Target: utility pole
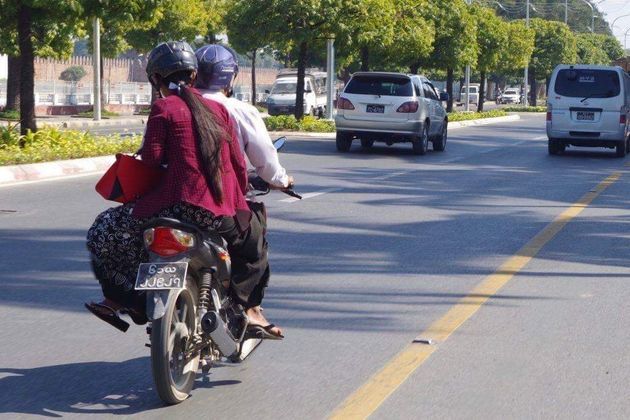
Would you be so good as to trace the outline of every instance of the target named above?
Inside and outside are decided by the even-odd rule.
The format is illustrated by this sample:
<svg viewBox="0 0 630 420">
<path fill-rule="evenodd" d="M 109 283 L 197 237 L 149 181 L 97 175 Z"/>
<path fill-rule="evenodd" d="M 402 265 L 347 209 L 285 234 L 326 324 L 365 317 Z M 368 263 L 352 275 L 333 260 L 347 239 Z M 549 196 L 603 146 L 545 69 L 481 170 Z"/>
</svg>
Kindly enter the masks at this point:
<svg viewBox="0 0 630 420">
<path fill-rule="evenodd" d="M 469 64 L 467 64 L 465 70 L 465 96 L 464 94 L 465 99 L 464 108 L 465 112 L 469 112 L 470 110 L 469 100 L 470 82 L 470 75 L 471 69 Z M 471 5 L 472 4 L 472 0 L 466 0 L 467 5 Z"/>
<path fill-rule="evenodd" d="M 326 113 L 326 119 L 333 119 L 333 107 L 335 83 L 336 76 L 334 60 L 334 38 L 327 38 L 327 73 L 326 88 L 327 92 Z"/>
<path fill-rule="evenodd" d="M 100 69 L 100 24 L 99 20 L 96 16 L 93 21 L 93 73 L 94 77 L 93 88 L 93 118 L 96 122 L 101 120 L 101 88 L 100 84 L 101 80 Z"/>
<path fill-rule="evenodd" d="M 528 101 L 527 97 L 528 77 L 528 63 L 527 61 L 525 66 L 524 73 L 524 78 L 523 99 L 523 105 L 527 107 Z M 530 4 L 529 0 L 527 0 L 526 9 L 526 25 L 529 29 L 529 14 Z"/>
<path fill-rule="evenodd" d="M 565 13 L 564 22 L 567 26 L 568 24 L 568 0 L 565 0 L 565 6 L 564 4 L 565 9 Z"/>
</svg>

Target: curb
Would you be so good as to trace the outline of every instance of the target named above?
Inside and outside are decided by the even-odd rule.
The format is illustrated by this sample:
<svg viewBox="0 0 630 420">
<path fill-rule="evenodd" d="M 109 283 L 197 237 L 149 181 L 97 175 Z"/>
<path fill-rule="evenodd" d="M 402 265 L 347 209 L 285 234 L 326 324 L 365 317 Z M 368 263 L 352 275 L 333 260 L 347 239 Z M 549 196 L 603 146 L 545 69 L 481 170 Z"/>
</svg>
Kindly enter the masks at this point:
<svg viewBox="0 0 630 420">
<path fill-rule="evenodd" d="M 115 155 L 105 156 L 48 162 L 7 166 L 0 166 L 0 187 L 16 185 L 36 181 L 80 175 L 85 175 L 102 173 L 112 165 L 115 160 Z M 471 126 L 477 126 L 520 120 L 520 115 L 511 115 L 507 116 L 449 123 L 449 129 Z M 336 133 L 320 133 L 280 131 L 268 132 L 272 138 L 283 136 L 288 136 L 300 138 L 322 138 L 331 139 L 335 138 Z M 118 120 L 117 124 L 129 124 L 124 120 Z"/>
</svg>

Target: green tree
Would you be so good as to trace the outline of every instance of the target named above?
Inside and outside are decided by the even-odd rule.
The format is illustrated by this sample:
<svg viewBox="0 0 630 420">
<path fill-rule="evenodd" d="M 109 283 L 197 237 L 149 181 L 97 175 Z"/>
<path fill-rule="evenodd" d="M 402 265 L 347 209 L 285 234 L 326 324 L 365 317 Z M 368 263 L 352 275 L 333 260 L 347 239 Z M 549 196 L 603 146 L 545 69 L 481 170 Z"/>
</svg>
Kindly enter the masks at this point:
<svg viewBox="0 0 630 420">
<path fill-rule="evenodd" d="M 537 97 L 537 80 L 548 80 L 555 66 L 562 63 L 567 64 L 571 64 L 577 62 L 577 47 L 576 38 L 567 25 L 561 22 L 547 21 L 537 18 L 530 21 L 531 28 L 535 30 L 535 46 L 529 66 L 529 84 L 531 85 L 530 100 L 531 105 L 535 106 Z"/>
<path fill-rule="evenodd" d="M 498 17 L 492 9 L 478 5 L 472 6 L 472 13 L 476 20 L 477 24 L 477 34 L 478 56 L 477 69 L 480 73 L 480 83 L 478 109 L 479 112 L 483 111 L 483 106 L 485 98 L 485 90 L 487 73 L 498 69 L 502 51 L 508 43 L 509 37 L 508 28 L 508 24 Z"/>
<path fill-rule="evenodd" d="M 454 69 L 469 65 L 474 66 L 477 60 L 478 48 L 476 40 L 476 23 L 474 17 L 470 14 L 469 8 L 463 0 L 433 0 L 434 9 L 431 18 L 436 29 L 434 47 L 427 63 L 427 67 L 447 70 L 447 91 L 449 95 L 449 99 L 446 111 L 451 112 L 453 108 L 453 87 Z"/>
<path fill-rule="evenodd" d="M 584 64 L 595 64 L 606 65 L 610 64 L 611 59 L 603 48 L 602 40 L 600 35 L 589 33 L 581 33 L 576 35 L 577 59 L 577 63 Z"/>
<path fill-rule="evenodd" d="M 225 16 L 225 23 L 230 44 L 234 47 L 237 52 L 244 53 L 251 61 L 252 71 L 251 75 L 252 93 L 252 103 L 256 104 L 256 64 L 257 52 L 271 43 L 274 33 L 270 31 L 266 23 L 268 8 L 270 3 L 266 0 L 235 0 L 230 6 Z"/>
</svg>

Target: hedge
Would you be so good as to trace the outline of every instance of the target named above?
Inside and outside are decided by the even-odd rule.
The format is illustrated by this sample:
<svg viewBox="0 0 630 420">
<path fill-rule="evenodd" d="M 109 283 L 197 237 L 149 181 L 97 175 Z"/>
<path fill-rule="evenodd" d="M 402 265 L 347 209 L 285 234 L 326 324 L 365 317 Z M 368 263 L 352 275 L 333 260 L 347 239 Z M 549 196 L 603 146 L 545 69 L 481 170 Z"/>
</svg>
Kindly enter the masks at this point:
<svg viewBox="0 0 630 420">
<path fill-rule="evenodd" d="M 507 107 L 503 108 L 506 112 L 546 112 L 547 110 L 546 106 L 509 106 L 511 107 Z"/>
<path fill-rule="evenodd" d="M 0 165 L 8 165 L 40 162 L 110 155 L 121 152 L 134 152 L 139 149 L 142 140 L 141 136 L 123 137 L 118 135 L 108 136 L 96 136 L 86 132 L 60 130 L 56 128 L 43 128 L 35 133 L 29 132 L 25 135 L 20 135 L 15 125 L 7 127 L 0 127 Z"/>
<path fill-rule="evenodd" d="M 293 131 L 316 132 L 335 132 L 335 126 L 334 121 L 316 118 L 311 116 L 306 116 L 300 121 L 296 119 L 293 115 L 282 115 L 278 116 L 270 116 L 264 119 L 266 126 L 269 131 Z"/>
<path fill-rule="evenodd" d="M 506 116 L 508 115 L 506 111 L 496 109 L 494 110 L 479 112 L 453 112 L 448 114 L 449 122 L 453 122 L 469 120 L 489 118 Z"/>
</svg>

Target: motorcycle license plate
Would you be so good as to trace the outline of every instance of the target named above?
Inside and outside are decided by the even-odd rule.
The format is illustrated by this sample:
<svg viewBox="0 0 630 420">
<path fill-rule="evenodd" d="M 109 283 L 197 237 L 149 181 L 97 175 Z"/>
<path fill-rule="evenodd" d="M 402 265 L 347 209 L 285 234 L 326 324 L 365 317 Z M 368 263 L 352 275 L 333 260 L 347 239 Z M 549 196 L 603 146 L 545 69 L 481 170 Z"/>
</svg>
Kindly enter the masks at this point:
<svg viewBox="0 0 630 420">
<path fill-rule="evenodd" d="M 136 281 L 135 290 L 153 290 L 176 289 L 181 289 L 185 287 L 185 282 L 188 262 L 166 262 L 162 263 L 140 263 Z"/>
<path fill-rule="evenodd" d="M 594 112 L 584 111 L 577 111 L 577 116 L 576 114 L 577 120 L 591 121 L 594 121 L 595 115 L 595 113 Z"/>
</svg>

